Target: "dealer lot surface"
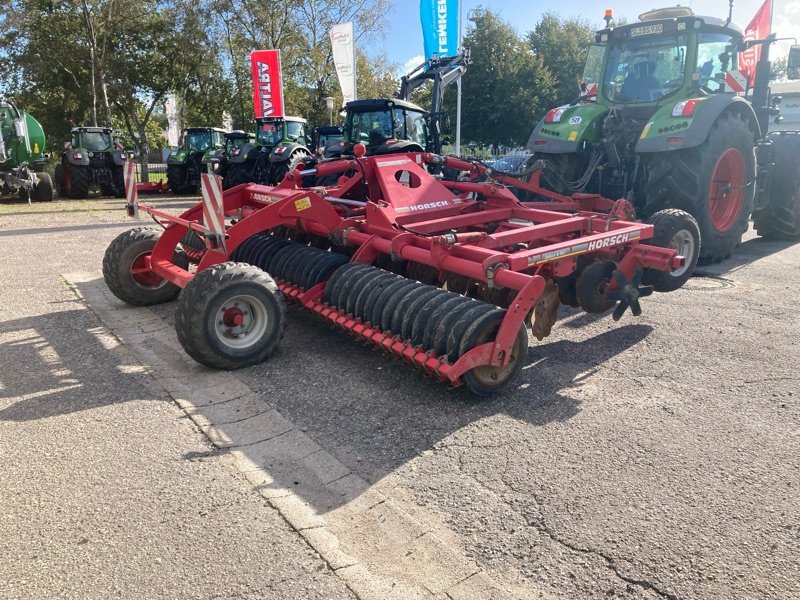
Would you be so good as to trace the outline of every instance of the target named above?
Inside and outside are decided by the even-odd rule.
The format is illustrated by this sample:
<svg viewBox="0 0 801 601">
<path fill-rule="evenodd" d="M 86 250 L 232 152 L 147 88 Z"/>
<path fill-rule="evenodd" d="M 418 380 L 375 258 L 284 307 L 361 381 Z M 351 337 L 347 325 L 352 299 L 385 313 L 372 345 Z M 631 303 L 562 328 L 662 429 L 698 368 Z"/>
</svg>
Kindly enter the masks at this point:
<svg viewBox="0 0 801 601">
<path fill-rule="evenodd" d="M 1 287 L 0 292 L 0 512 L 1 596 L 312 597 L 736 597 L 790 598 L 799 596 L 799 245 L 763 242 L 750 232 L 731 260 L 704 268 L 680 291 L 643 299 L 643 315 L 620 320 L 560 309 L 560 320 L 547 340 L 531 343 L 523 375 L 510 395 L 483 401 L 433 382 L 406 366 L 362 346 L 298 309 L 290 309 L 287 333 L 278 353 L 268 363 L 229 374 L 199 368 L 174 348 L 171 305 L 133 311 L 101 295 L 100 263 L 107 244 L 130 226 L 118 201 L 96 200 L 33 205 L 0 202 Z M 222 438 L 215 436 L 215 409 L 248 402 L 246 419 L 263 416 L 264 436 L 230 426 L 238 420 L 222 417 Z M 262 448 L 308 448 L 307 454 L 282 462 Z M 202 390 L 224 395 L 233 388 L 240 393 L 198 403 Z M 243 466 L 249 461 L 268 475 L 264 485 Z M 158 204 L 179 210 L 187 201 L 159 198 Z"/>
</svg>

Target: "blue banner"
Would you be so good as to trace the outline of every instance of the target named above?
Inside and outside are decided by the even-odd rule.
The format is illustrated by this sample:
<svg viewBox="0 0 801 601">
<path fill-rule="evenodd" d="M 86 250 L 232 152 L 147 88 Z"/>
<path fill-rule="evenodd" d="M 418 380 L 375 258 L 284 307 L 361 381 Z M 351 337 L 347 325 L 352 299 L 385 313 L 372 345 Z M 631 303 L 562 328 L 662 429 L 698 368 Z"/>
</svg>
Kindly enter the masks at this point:
<svg viewBox="0 0 801 601">
<path fill-rule="evenodd" d="M 425 58 L 429 59 L 436 55 L 441 57 L 457 55 L 458 49 L 460 0 L 420 0 L 420 14 L 424 40 Z"/>
</svg>

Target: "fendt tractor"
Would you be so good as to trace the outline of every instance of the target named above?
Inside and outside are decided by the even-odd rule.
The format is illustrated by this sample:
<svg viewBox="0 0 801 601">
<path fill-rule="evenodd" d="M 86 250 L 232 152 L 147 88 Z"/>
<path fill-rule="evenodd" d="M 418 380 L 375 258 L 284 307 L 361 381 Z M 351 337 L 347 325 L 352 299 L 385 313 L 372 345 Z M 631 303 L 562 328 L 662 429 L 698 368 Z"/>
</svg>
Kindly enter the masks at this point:
<svg viewBox="0 0 801 601">
<path fill-rule="evenodd" d="M 227 130 L 211 127 L 191 127 L 183 130 L 179 148 L 171 152 L 167 160 L 167 179 L 171 191 L 176 194 L 197 194 L 200 184 L 200 173 L 203 168 L 202 161 L 205 154 L 211 150 L 217 150 L 225 148 L 224 134 Z"/>
<path fill-rule="evenodd" d="M 0 98 L 0 196 L 17 195 L 21 198 L 30 201 L 53 201 L 53 184 L 49 175 L 43 171 L 46 158 L 44 151 L 46 138 L 42 127 L 36 119 L 7 100 Z"/>
<path fill-rule="evenodd" d="M 255 134 L 246 132 L 242 130 L 233 130 L 224 134 L 225 143 L 223 147 L 213 147 L 206 151 L 201 159 L 201 165 L 203 172 L 208 171 L 210 165 L 215 175 L 225 178 L 229 170 L 230 164 L 230 158 L 233 152 L 238 154 L 243 145 L 252 143 L 255 138 Z"/>
<path fill-rule="evenodd" d="M 98 188 L 102 194 L 124 197 L 125 193 L 123 174 L 123 151 L 117 148 L 112 138 L 112 129 L 104 127 L 76 127 L 71 129 L 71 139 L 66 142 L 61 162 L 55 169 L 55 181 L 57 190 L 61 196 L 82 199 L 88 198 L 91 188 Z"/>
<path fill-rule="evenodd" d="M 767 134 L 769 120 L 781 98 L 769 97 L 769 48 L 776 34 L 764 40 L 744 41 L 743 30 L 731 22 L 731 5 L 728 19 L 695 15 L 690 8 L 680 7 L 653 10 L 640 15 L 639 22 L 617 27 L 610 26 L 611 11 L 607 11 L 606 28 L 598 31 L 587 56 L 580 96 L 570 104 L 551 109 L 535 128 L 527 145 L 533 154 L 526 171 L 547 188 L 560 194 L 595 193 L 611 198 L 627 198 L 642 220 L 666 209 L 681 209 L 696 217 L 700 230 L 700 241 L 693 231 L 678 231 L 671 243 L 683 256 L 699 256 L 702 262 L 716 262 L 728 257 L 740 242 L 752 213 L 757 233 L 770 238 L 797 238 L 799 233 L 799 131 Z M 756 45 L 762 48 L 753 87 L 747 90 L 745 75 L 739 69 L 739 53 Z M 787 71 L 798 77 L 798 46 L 791 48 Z"/>
<path fill-rule="evenodd" d="M 401 78 L 401 84 L 397 98 L 390 99 L 382 98 L 355 100 L 347 103 L 343 138 L 334 140 L 326 146 L 322 153 L 323 158 L 330 159 L 353 155 L 354 144 L 365 144 L 367 156 L 425 151 L 439 154 L 447 140 L 443 135 L 443 119 L 442 104 L 445 87 L 459 79 L 465 72 L 470 58 L 465 51 L 456 56 L 435 58 L 423 63 Z M 429 111 L 411 102 L 412 92 L 428 80 L 432 81 L 432 105 Z"/>
<path fill-rule="evenodd" d="M 254 143 L 244 143 L 230 154 L 228 173 L 222 185 L 225 189 L 244 183 L 252 182 L 266 184 L 278 183 L 304 159 L 312 154 L 309 149 L 312 145 L 310 136 L 306 132 L 307 120 L 299 117 L 261 117 L 256 119 L 256 138 Z"/>
</svg>

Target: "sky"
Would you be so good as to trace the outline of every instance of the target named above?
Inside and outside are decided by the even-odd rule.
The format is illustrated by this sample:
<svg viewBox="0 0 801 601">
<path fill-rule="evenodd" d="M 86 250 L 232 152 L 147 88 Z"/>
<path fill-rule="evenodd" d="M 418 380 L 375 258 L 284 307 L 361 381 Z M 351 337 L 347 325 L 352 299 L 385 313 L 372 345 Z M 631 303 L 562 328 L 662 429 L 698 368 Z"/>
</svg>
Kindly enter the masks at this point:
<svg viewBox="0 0 801 601">
<path fill-rule="evenodd" d="M 603 15 L 604 9 L 611 8 L 616 16 L 625 16 L 629 23 L 636 21 L 638 15 L 646 10 L 679 4 L 691 7 L 696 14 L 718 16 L 724 18 L 728 15 L 729 0 L 668 0 L 658 1 L 610 0 L 605 3 L 591 0 L 574 0 L 568 3 L 546 0 L 462 0 L 461 7 L 463 33 L 471 23 L 467 19 L 469 12 L 480 6 L 498 13 L 521 34 L 532 30 L 544 12 L 554 12 L 564 17 L 582 16 L 600 28 L 604 26 Z M 419 15 L 419 0 L 395 0 L 395 6 L 388 19 L 390 26 L 382 45 L 390 60 L 398 66 L 398 74 L 404 74 L 423 62 L 423 41 Z M 801 38 L 801 28 L 799 24 L 799 0 L 773 0 L 773 30 L 780 37 L 792 37 Z M 734 0 L 733 21 L 744 28 L 762 4 L 762 0 Z M 787 56 L 790 41 L 781 45 L 775 44 L 771 49 L 771 57 Z"/>
</svg>

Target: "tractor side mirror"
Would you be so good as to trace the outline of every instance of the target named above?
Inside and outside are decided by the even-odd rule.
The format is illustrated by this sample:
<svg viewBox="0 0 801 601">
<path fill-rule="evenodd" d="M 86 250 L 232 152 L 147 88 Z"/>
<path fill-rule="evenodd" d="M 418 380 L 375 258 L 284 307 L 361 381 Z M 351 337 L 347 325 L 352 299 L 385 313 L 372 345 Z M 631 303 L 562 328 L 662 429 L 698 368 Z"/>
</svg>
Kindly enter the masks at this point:
<svg viewBox="0 0 801 601">
<path fill-rule="evenodd" d="M 799 45 L 793 45 L 790 49 L 787 64 L 787 75 L 788 79 L 793 80 L 799 79 L 799 72 L 801 68 L 801 59 Z"/>
</svg>

